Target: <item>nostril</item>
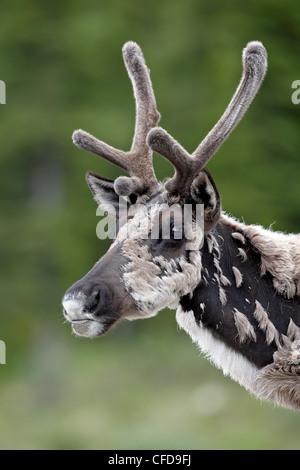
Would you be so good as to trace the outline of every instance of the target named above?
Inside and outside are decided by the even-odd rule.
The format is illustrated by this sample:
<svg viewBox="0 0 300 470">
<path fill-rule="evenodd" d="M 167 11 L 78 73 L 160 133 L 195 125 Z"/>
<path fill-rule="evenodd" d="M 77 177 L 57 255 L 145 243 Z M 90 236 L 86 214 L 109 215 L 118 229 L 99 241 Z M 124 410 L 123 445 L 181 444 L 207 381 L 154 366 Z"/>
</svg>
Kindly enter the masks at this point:
<svg viewBox="0 0 300 470">
<path fill-rule="evenodd" d="M 97 307 L 99 303 L 100 299 L 100 290 L 95 290 L 90 297 L 84 309 L 84 312 L 90 312 L 94 311 Z"/>
<path fill-rule="evenodd" d="M 100 292 L 99 290 L 95 292 L 94 292 L 92 296 L 92 300 L 94 305 L 97 306 L 99 304 L 100 298 Z"/>
</svg>

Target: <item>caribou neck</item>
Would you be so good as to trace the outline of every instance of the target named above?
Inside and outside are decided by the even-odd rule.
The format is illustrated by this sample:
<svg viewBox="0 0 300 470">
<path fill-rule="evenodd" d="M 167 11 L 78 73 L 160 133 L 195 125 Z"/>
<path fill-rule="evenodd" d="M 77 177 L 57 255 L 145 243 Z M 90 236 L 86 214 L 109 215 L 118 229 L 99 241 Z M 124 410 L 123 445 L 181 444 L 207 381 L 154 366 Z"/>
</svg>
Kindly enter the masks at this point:
<svg viewBox="0 0 300 470">
<path fill-rule="evenodd" d="M 275 288 L 279 282 L 265 267 L 265 256 L 254 243 L 255 238 L 255 230 L 261 237 L 265 236 L 266 250 L 269 243 L 268 236 L 270 232 L 259 227 L 240 224 L 224 215 L 211 233 L 205 237 L 204 245 L 202 249 L 202 280 L 191 296 L 186 296 L 181 299 L 181 309 L 185 312 L 193 312 L 195 321 L 200 328 L 208 329 L 213 336 L 231 349 L 239 353 L 258 368 L 263 367 L 273 362 L 273 356 L 275 351 L 282 346 L 282 335 L 287 336 L 291 322 L 300 312 L 300 304 L 296 289 L 291 296 L 291 286 L 286 286 L 284 294 Z M 274 233 L 270 236 L 275 244 Z M 295 281 L 290 276 L 291 282 L 295 286 Z M 278 234 L 278 245 L 282 234 Z"/>
</svg>

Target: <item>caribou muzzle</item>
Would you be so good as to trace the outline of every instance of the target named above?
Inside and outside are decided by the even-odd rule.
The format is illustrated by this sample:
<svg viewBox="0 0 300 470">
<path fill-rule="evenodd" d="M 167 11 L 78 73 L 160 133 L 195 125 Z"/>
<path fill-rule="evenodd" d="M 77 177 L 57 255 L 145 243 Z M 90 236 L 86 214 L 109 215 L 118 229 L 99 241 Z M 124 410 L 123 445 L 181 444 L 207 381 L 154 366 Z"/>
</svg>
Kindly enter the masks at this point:
<svg viewBox="0 0 300 470">
<path fill-rule="evenodd" d="M 91 338 L 99 336 L 105 333 L 122 317 L 134 309 L 133 302 L 119 281 L 120 259 L 121 256 L 119 246 L 116 246 L 100 259 L 98 263 L 85 276 L 70 287 L 65 294 L 63 300 L 63 311 L 65 319 L 72 324 L 72 330 L 77 335 Z"/>
</svg>

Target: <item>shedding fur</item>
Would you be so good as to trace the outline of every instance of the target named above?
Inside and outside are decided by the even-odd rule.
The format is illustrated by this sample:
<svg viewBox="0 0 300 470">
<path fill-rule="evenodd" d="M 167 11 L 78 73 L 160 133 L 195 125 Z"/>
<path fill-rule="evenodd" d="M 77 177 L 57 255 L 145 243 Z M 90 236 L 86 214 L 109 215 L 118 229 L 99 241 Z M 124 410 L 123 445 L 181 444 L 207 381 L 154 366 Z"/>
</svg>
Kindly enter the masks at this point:
<svg viewBox="0 0 300 470">
<path fill-rule="evenodd" d="M 217 270 L 218 275 L 218 279 L 219 283 L 223 285 L 224 286 L 230 286 L 231 284 L 231 283 L 228 278 L 224 275 L 220 265 L 219 259 L 215 258 L 214 259 L 214 264 Z"/>
<path fill-rule="evenodd" d="M 239 269 L 234 266 L 232 268 L 235 279 L 236 287 L 238 288 L 242 285 L 243 281 L 243 277 Z"/>
<path fill-rule="evenodd" d="M 274 362 L 271 364 L 261 369 L 257 368 L 242 355 L 229 347 L 223 342 L 219 340 L 207 329 L 196 323 L 193 311 L 186 312 L 179 306 L 176 313 L 176 320 L 180 327 L 185 330 L 199 347 L 202 353 L 217 367 L 223 371 L 224 375 L 228 375 L 247 389 L 261 399 L 272 402 L 280 406 L 300 411 L 300 329 L 294 324 L 290 323 L 289 329 L 290 337 L 283 337 L 283 344 L 274 355 Z M 244 315 L 239 312 L 235 312 L 236 316 L 243 322 L 244 320 L 239 314 Z M 253 337 L 250 332 L 250 337 Z"/>
<path fill-rule="evenodd" d="M 267 313 L 260 303 L 256 300 L 255 305 L 256 305 L 255 310 L 253 314 L 255 319 L 257 320 L 259 328 L 265 333 L 266 337 L 266 341 L 269 346 L 273 341 L 275 343 L 277 347 L 281 347 L 280 338 L 279 339 L 279 334 L 274 325 L 270 320 Z"/>
<path fill-rule="evenodd" d="M 227 296 L 225 290 L 221 287 L 219 287 L 219 298 L 221 303 L 223 307 L 227 304 Z"/>
<path fill-rule="evenodd" d="M 287 331 L 287 337 L 292 341 L 299 341 L 300 339 L 300 328 L 296 325 L 295 324 L 291 318 L 289 324 Z"/>
<path fill-rule="evenodd" d="M 234 320 L 235 324 L 238 334 L 238 336 L 240 343 L 244 343 L 249 341 L 253 341 L 256 342 L 257 340 L 256 334 L 253 327 L 246 316 L 242 313 L 240 312 L 236 309 L 234 309 Z"/>
<path fill-rule="evenodd" d="M 246 225 L 222 213 L 222 221 L 236 230 L 240 231 L 249 241 L 261 256 L 261 276 L 264 276 L 268 271 L 273 277 L 273 286 L 278 293 L 288 298 L 291 298 L 299 295 L 300 272 L 300 234 L 286 234 L 265 229 L 257 225 Z M 240 247 L 239 254 L 242 254 Z"/>
<path fill-rule="evenodd" d="M 232 285 L 227 277 L 223 273 L 223 271 L 220 265 L 221 251 L 217 240 L 215 236 L 211 233 L 207 236 L 207 240 L 209 252 L 213 254 L 213 260 L 216 271 L 214 274 L 214 278 L 218 284 L 219 294 L 219 299 L 223 308 L 227 303 L 227 295 L 224 287 Z"/>
<path fill-rule="evenodd" d="M 238 240 L 244 245 L 246 243 L 245 238 L 242 234 L 243 233 L 238 232 L 234 232 L 230 235 L 235 239 Z"/>
<path fill-rule="evenodd" d="M 242 262 L 246 262 L 248 258 L 246 253 L 244 249 L 240 248 L 238 248 L 238 253 L 237 257 L 238 255 L 242 260 Z"/>
<path fill-rule="evenodd" d="M 225 291 L 221 285 L 221 283 L 219 275 L 216 272 L 214 275 L 214 279 L 215 279 L 218 285 L 219 295 L 219 299 L 223 307 L 227 304 L 227 296 Z"/>
</svg>

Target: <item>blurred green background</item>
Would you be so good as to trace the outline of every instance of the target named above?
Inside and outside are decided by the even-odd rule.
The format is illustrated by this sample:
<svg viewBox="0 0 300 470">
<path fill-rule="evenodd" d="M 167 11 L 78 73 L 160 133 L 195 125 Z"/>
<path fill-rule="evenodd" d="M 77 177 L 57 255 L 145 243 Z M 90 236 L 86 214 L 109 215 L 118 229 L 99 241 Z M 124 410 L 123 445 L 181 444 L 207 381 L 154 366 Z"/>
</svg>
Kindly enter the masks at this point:
<svg viewBox="0 0 300 470">
<path fill-rule="evenodd" d="M 131 85 L 122 61 L 121 47 L 128 40 L 135 40 L 142 47 L 151 75 L 163 126 L 192 152 L 224 111 L 238 83 L 241 73 L 241 51 L 249 40 L 262 40 L 269 53 L 269 70 L 261 91 L 242 122 L 209 164 L 221 194 L 224 210 L 250 223 L 257 223 L 285 231 L 300 232 L 300 148 L 299 125 L 300 105 L 291 104 L 292 82 L 300 78 L 300 7 L 297 1 L 256 0 L 252 1 L 190 0 L 116 0 L 104 1 L 54 0 L 50 2 L 33 0 L 0 0 L 0 79 L 6 83 L 7 103 L 0 108 L 1 164 L 1 299 L 0 338 L 7 346 L 7 364 L 0 367 L 0 449 L 300 449 L 300 414 L 258 401 L 208 363 L 184 332 L 178 332 L 173 311 L 166 311 L 147 321 L 121 323 L 102 339 L 77 339 L 63 321 L 61 299 L 66 289 L 85 274 L 107 249 L 110 243 L 96 239 L 96 207 L 83 178 L 89 169 L 111 178 L 120 176 L 120 170 L 92 155 L 75 149 L 71 141 L 72 130 L 82 128 L 117 147 L 129 150 L 134 128 L 134 103 Z M 154 164 L 159 179 L 172 175 L 172 167 L 156 154 Z"/>
</svg>

